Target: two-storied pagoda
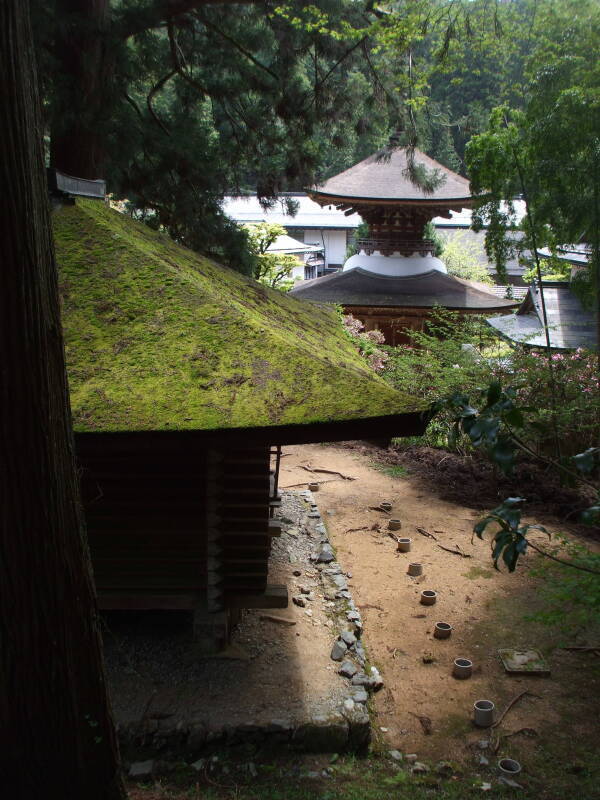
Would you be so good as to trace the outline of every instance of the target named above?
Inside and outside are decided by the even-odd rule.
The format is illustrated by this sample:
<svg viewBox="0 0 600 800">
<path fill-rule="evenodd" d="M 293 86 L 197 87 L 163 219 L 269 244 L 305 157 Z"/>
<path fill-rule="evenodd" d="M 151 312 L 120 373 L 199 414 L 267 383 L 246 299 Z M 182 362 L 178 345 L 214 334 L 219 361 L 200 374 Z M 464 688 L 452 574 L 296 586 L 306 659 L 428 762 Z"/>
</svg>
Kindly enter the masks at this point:
<svg viewBox="0 0 600 800">
<path fill-rule="evenodd" d="M 380 153 L 371 156 L 308 193 L 321 206 L 333 205 L 349 214 L 358 212 L 369 226 L 368 236 L 357 241 L 358 253 L 348 258 L 341 272 L 303 283 L 291 291 L 296 296 L 311 300 L 340 304 L 349 313 L 361 320 L 368 331 L 376 327 L 383 332 L 388 344 L 399 344 L 407 340 L 405 329 L 421 329 L 435 305 L 464 313 L 491 313 L 515 306 L 513 301 L 500 299 L 484 285 L 450 276 L 441 260 L 435 256 L 435 243 L 424 238 L 426 223 L 436 216 L 450 217 L 450 213 L 473 205 L 468 181 L 417 150 L 413 151 L 416 170 L 436 187 L 429 191 L 411 180 L 406 149 L 395 149 L 386 158 Z"/>
</svg>

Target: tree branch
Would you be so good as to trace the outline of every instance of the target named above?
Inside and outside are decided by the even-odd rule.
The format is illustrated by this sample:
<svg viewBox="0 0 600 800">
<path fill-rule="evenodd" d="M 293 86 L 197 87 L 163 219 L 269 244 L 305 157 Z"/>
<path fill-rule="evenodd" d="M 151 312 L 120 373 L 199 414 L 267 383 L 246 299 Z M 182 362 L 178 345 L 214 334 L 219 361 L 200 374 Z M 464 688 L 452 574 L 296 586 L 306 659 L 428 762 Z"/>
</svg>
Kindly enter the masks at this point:
<svg viewBox="0 0 600 800">
<path fill-rule="evenodd" d="M 167 135 L 171 136 L 168 126 L 159 118 L 152 105 L 152 100 L 154 97 L 172 77 L 176 74 L 177 70 L 174 69 L 158 81 L 152 88 L 148 94 L 146 101 L 149 112 L 155 121 Z"/>
<path fill-rule="evenodd" d="M 176 72 L 187 82 L 204 96 L 208 95 L 210 93 L 200 83 L 186 73 L 180 61 L 178 51 L 178 46 L 174 34 L 174 28 L 172 20 L 167 21 L 167 28 L 171 54 L 173 65 Z"/>
<path fill-rule="evenodd" d="M 152 0 L 144 8 L 134 7 L 126 8 L 120 12 L 116 27 L 116 32 L 119 38 L 126 39 L 148 30 L 156 28 L 178 16 L 185 14 L 198 8 L 208 5 L 215 5 L 214 0 L 173 0 Z M 258 5 L 257 0 L 218 0 L 219 5 Z"/>
<path fill-rule="evenodd" d="M 527 544 L 537 552 L 546 557 L 556 562 L 573 568 L 585 572 L 596 575 L 600 575 L 600 571 L 579 565 L 573 562 L 567 561 L 550 554 L 541 548 L 540 548 L 527 539 Z"/>
<path fill-rule="evenodd" d="M 213 31 L 227 41 L 254 64 L 276 80 L 278 80 L 277 74 L 267 66 L 262 63 L 257 59 L 245 48 L 238 42 L 223 31 L 211 22 L 207 20 L 205 16 L 198 12 L 195 15 L 198 20 L 208 29 Z"/>
</svg>

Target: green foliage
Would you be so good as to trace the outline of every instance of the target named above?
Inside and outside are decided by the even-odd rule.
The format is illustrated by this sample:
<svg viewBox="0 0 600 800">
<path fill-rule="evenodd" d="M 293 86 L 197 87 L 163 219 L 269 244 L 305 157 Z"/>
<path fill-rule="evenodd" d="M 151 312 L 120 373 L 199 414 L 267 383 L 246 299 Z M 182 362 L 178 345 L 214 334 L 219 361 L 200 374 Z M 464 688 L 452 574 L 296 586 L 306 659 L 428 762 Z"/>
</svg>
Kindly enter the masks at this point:
<svg viewBox="0 0 600 800">
<path fill-rule="evenodd" d="M 532 575 L 540 579 L 541 608 L 528 618 L 556 628 L 568 635 L 570 643 L 579 631 L 584 632 L 587 637 L 597 632 L 600 608 L 600 555 L 584 545 L 558 535 L 553 546 L 546 549 L 551 555 L 565 557 L 578 566 L 593 570 L 595 574 L 569 568 L 550 560 L 541 559 L 532 571 Z"/>
<path fill-rule="evenodd" d="M 530 60 L 530 80 L 522 110 L 499 107 L 492 113 L 487 131 L 473 138 L 467 147 L 466 158 L 473 191 L 480 197 L 473 220 L 479 228 L 486 217 L 490 222 L 486 238 L 487 251 L 496 258 L 499 274 L 503 275 L 507 255 L 514 251 L 516 243 L 507 235 L 516 225 L 510 207 L 504 210 L 501 202 L 522 194 L 527 204 L 527 215 L 521 226 L 524 234 L 520 246 L 534 254 L 538 247 L 585 240 L 591 247 L 589 269 L 579 288 L 598 307 L 598 276 L 600 272 L 600 210 L 598 188 L 600 181 L 600 71 L 597 58 L 592 55 L 600 42 L 600 6 L 587 2 L 577 5 L 577 13 L 568 18 L 564 14 L 575 6 L 565 1 Z"/>
<path fill-rule="evenodd" d="M 392 465 L 374 462 L 373 467 L 380 472 L 390 477 L 395 478 L 404 478 L 408 476 L 408 470 L 404 466 L 400 465 Z"/>
<path fill-rule="evenodd" d="M 279 236 L 286 234 L 286 229 L 279 224 L 264 222 L 245 226 L 248 233 L 249 247 L 252 254 L 255 258 L 254 278 L 270 288 L 277 288 L 286 292 L 292 287 L 294 282 L 289 279 L 293 269 L 301 263 L 294 255 L 278 252 L 268 252 L 269 248 L 274 244 Z"/>
<path fill-rule="evenodd" d="M 519 556 L 526 553 L 528 545 L 527 535 L 530 530 L 540 530 L 550 538 L 550 533 L 541 525 L 526 525 L 520 526 L 521 510 L 519 506 L 525 501 L 521 497 L 510 497 L 474 526 L 474 531 L 481 540 L 488 526 L 494 525 L 498 528 L 492 538 L 492 556 L 495 569 L 499 569 L 498 562 L 501 557 L 510 572 L 515 570 Z"/>
<path fill-rule="evenodd" d="M 463 279 L 489 284 L 493 283 L 485 263 L 482 263 L 478 249 L 474 243 L 469 241 L 465 232 L 457 232 L 450 238 L 441 237 L 443 249 L 440 256 L 450 274 Z"/>
</svg>

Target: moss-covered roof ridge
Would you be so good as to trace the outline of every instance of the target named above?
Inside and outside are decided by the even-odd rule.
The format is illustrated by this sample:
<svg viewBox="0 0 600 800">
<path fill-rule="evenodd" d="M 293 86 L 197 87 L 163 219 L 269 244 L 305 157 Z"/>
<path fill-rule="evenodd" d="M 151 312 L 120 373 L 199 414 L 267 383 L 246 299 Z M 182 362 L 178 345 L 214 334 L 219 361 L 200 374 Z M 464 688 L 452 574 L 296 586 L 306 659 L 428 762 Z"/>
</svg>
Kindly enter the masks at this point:
<svg viewBox="0 0 600 800">
<path fill-rule="evenodd" d="M 74 206 L 64 206 L 53 214 L 63 308 L 63 321 L 74 425 L 77 431 L 209 430 L 351 420 L 417 411 L 423 407 L 418 400 L 396 392 L 370 370 L 342 331 L 334 311 L 281 294 L 175 244 L 170 239 L 96 201 L 78 200 Z"/>
</svg>

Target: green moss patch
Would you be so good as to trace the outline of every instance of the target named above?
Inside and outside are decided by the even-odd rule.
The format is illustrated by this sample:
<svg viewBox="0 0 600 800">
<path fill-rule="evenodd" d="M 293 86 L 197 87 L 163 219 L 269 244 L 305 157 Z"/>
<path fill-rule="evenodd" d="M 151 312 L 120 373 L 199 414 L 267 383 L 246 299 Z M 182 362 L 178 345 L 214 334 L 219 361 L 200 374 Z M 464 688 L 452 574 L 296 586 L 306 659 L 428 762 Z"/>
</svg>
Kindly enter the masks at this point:
<svg viewBox="0 0 600 800">
<path fill-rule="evenodd" d="M 74 424 L 77 431 L 166 430 L 203 430 L 351 420 L 422 410 L 422 402 L 394 390 L 370 370 L 344 334 L 333 311 L 274 291 L 175 244 L 167 237 L 97 202 L 79 200 L 76 205 L 62 207 L 53 216 L 63 309 L 63 321 Z"/>
</svg>

